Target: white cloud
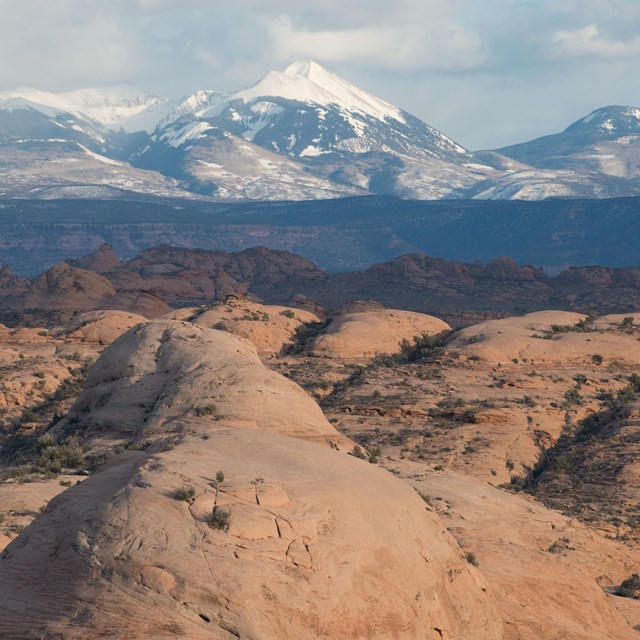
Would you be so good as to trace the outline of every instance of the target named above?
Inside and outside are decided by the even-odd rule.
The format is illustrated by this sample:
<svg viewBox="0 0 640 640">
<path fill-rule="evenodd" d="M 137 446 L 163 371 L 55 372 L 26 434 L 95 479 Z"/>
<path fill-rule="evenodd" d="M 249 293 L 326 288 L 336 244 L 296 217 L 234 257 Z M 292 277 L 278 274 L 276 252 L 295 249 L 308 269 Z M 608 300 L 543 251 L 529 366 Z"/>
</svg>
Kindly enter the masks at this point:
<svg viewBox="0 0 640 640">
<path fill-rule="evenodd" d="M 283 17 L 270 23 L 271 50 L 278 61 L 287 61 L 297 58 L 310 58 L 326 62 L 355 62 L 365 66 L 396 70 L 436 69 L 453 71 L 475 69 L 486 63 L 490 58 L 489 49 L 477 35 L 450 20 L 421 25 L 399 24 L 386 26 L 382 25 L 340 30 L 314 30 L 304 27 L 296 28 L 289 17 Z"/>
<path fill-rule="evenodd" d="M 571 57 L 590 56 L 605 59 L 620 59 L 640 56 L 640 36 L 629 40 L 615 40 L 602 36 L 597 26 L 590 25 L 582 29 L 571 31 L 559 31 L 554 34 L 552 40 L 553 45 L 552 53 L 558 56 L 566 55 Z"/>
</svg>

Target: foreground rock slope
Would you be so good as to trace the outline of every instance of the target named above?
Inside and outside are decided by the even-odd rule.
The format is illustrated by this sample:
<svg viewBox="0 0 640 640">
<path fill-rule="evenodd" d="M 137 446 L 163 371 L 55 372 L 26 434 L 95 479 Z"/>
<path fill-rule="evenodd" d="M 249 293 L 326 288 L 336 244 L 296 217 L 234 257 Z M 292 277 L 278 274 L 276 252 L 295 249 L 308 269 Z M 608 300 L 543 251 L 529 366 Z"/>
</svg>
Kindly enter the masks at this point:
<svg viewBox="0 0 640 640">
<path fill-rule="evenodd" d="M 354 444 L 332 428 L 317 405 L 296 384 L 263 367 L 253 346 L 237 336 L 177 321 L 157 321 L 131 329 L 102 353 L 73 409 L 53 433 L 76 433 L 94 450 L 123 443 L 129 448 L 90 478 L 57 497 L 22 535 L 9 545 L 0 558 L 0 637 L 92 639 L 97 637 L 174 638 L 329 638 L 502 639 L 502 624 L 483 576 L 468 563 L 437 517 L 410 487 L 377 467 L 345 454 Z"/>
</svg>

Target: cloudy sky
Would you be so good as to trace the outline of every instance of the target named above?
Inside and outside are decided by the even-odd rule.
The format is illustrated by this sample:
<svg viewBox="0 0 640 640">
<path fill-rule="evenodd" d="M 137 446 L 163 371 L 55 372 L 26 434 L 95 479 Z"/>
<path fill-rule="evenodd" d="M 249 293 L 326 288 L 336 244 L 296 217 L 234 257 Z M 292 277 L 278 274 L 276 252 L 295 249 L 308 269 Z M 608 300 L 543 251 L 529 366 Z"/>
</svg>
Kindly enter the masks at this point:
<svg viewBox="0 0 640 640">
<path fill-rule="evenodd" d="M 230 90 L 253 84 L 270 69 L 282 69 L 297 58 L 311 58 L 344 77 L 421 118 L 471 149 L 493 148 L 558 131 L 595 108 L 611 104 L 640 105 L 638 74 L 640 58 L 640 0 L 302 0 L 0 0 L 0 91 L 28 85 L 54 92 L 83 87 L 129 83 L 149 92 L 178 97 L 199 88 Z"/>
</svg>

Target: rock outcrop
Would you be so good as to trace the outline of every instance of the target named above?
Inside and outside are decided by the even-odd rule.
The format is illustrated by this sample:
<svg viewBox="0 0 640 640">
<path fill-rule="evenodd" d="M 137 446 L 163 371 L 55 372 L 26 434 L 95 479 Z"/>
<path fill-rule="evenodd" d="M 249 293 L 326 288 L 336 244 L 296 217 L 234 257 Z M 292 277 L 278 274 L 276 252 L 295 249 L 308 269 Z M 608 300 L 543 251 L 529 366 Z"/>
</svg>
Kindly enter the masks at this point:
<svg viewBox="0 0 640 640">
<path fill-rule="evenodd" d="M 90 310 L 104 308 L 115 295 L 116 290 L 108 279 L 96 273 L 62 263 L 56 265 L 34 280 L 24 298 L 22 305 L 24 309 L 63 310 Z"/>
<path fill-rule="evenodd" d="M 263 305 L 237 296 L 228 296 L 226 300 L 203 308 L 184 308 L 169 314 L 169 317 L 186 320 L 200 326 L 222 330 L 247 339 L 255 345 L 260 355 L 268 356 L 280 353 L 283 348 L 291 344 L 297 329 L 304 323 L 319 322 L 319 318 L 311 312 L 296 308 L 273 305 Z"/>
<path fill-rule="evenodd" d="M 104 243 L 96 251 L 91 254 L 69 261 L 70 265 L 77 268 L 93 271 L 101 274 L 115 269 L 119 266 L 121 262 L 110 244 Z"/>
<path fill-rule="evenodd" d="M 371 311 L 360 311 L 344 313 L 331 322 L 325 332 L 314 340 L 308 350 L 312 355 L 348 359 L 359 359 L 370 358 L 380 354 L 391 354 L 398 353 L 403 339 L 412 342 L 414 337 L 426 333 L 433 336 L 450 331 L 451 327 L 442 320 L 428 315 L 398 310 L 379 309 Z"/>
<path fill-rule="evenodd" d="M 483 576 L 467 563 L 437 517 L 411 488 L 378 467 L 344 454 L 353 444 L 332 428 L 314 402 L 294 383 L 264 368 L 252 344 L 235 336 L 177 321 L 158 321 L 132 329 L 106 349 L 89 375 L 86 389 L 56 431 L 81 434 L 88 446 L 97 447 L 118 441 L 135 445 L 88 479 L 59 496 L 0 556 L 0 636 L 8 639 L 125 637 L 164 639 L 247 638 L 342 638 L 496 640 L 503 638 L 502 624 Z"/>
<path fill-rule="evenodd" d="M 522 316 L 484 322 L 458 332 L 449 347 L 469 357 L 475 357 L 492 364 L 503 364 L 514 360 L 535 363 L 541 362 L 562 364 L 573 363 L 622 361 L 640 364 L 640 345 L 634 336 L 610 332 L 611 324 L 606 319 L 593 323 L 582 314 L 559 311 L 541 311 Z M 623 320 L 623 316 L 616 314 L 612 318 Z"/>
<path fill-rule="evenodd" d="M 127 331 L 139 324 L 148 321 L 145 317 L 137 314 L 114 310 L 96 311 L 82 313 L 72 318 L 66 326 L 57 329 L 53 334 L 71 340 L 78 340 L 82 342 L 91 342 L 101 344 L 110 344 Z"/>
</svg>

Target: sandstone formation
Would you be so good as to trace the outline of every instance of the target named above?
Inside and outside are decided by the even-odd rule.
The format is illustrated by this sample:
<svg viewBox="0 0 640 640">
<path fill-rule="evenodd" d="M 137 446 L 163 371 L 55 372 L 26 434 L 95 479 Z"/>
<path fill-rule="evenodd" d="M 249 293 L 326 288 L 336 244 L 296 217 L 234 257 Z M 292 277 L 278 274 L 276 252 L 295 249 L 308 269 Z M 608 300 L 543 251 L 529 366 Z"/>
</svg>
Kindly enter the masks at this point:
<svg viewBox="0 0 640 640">
<path fill-rule="evenodd" d="M 165 302 L 154 293 L 144 290 L 123 290 L 117 291 L 107 278 L 94 272 L 61 263 L 51 268 L 32 282 L 21 303 L 22 309 L 29 310 L 70 312 L 111 309 L 119 309 L 153 317 L 166 314 L 170 309 Z"/>
<path fill-rule="evenodd" d="M 137 314 L 114 310 L 102 310 L 83 313 L 79 314 L 70 320 L 65 327 L 57 329 L 54 334 L 67 339 L 108 345 L 134 326 L 147 321 L 146 317 Z"/>
<path fill-rule="evenodd" d="M 73 267 L 63 263 L 56 265 L 34 280 L 23 300 L 22 305 L 24 309 L 52 309 L 73 310 L 82 309 L 86 310 L 103 308 L 116 292 L 110 281 L 104 277 L 93 272 Z"/>
<path fill-rule="evenodd" d="M 319 318 L 309 311 L 274 305 L 262 305 L 243 298 L 228 296 L 226 300 L 203 308 L 185 308 L 169 314 L 169 317 L 187 320 L 197 325 L 222 330 L 247 339 L 255 345 L 260 355 L 267 356 L 277 354 L 292 341 L 297 328 L 303 323 L 319 322 Z"/>
<path fill-rule="evenodd" d="M 345 454 L 354 444 L 331 427 L 316 404 L 293 383 L 264 368 L 253 345 L 236 336 L 178 321 L 158 321 L 132 329 L 107 348 L 96 363 L 75 406 L 54 433 L 78 432 L 93 449 L 120 441 L 134 445 L 136 450 L 122 453 L 92 477 L 54 499 L 29 528 L 6 548 L 0 559 L 0 635 L 6 639 L 56 637 L 79 639 L 102 637 L 169 638 L 339 638 L 502 639 L 502 626 L 483 576 L 466 562 L 439 520 L 410 487 L 374 465 Z M 176 489 L 193 488 L 186 501 L 176 499 Z"/>
<path fill-rule="evenodd" d="M 464 550 L 472 554 L 493 587 L 504 622 L 506 640 L 553 638 L 565 640 L 630 640 L 638 637 L 635 626 L 640 618 L 640 602 L 612 596 L 613 589 L 637 570 L 640 554 L 637 549 L 623 545 L 527 498 L 508 494 L 456 474 L 432 473 L 412 483 L 424 493 L 438 498 L 432 502 Z M 419 465 L 404 463 L 401 476 L 414 477 L 420 472 Z"/>
<path fill-rule="evenodd" d="M 434 336 L 451 330 L 450 326 L 440 319 L 423 314 L 397 310 L 380 310 L 346 313 L 339 316 L 331 322 L 325 332 L 316 338 L 308 349 L 309 353 L 316 356 L 350 359 L 370 358 L 379 354 L 399 353 L 401 341 L 405 340 L 412 342 L 414 337 L 425 333 Z"/>
<path fill-rule="evenodd" d="M 491 363 L 506 363 L 515 360 L 534 363 L 551 362 L 562 364 L 591 361 L 594 357 L 602 362 L 614 360 L 640 363 L 640 344 L 634 337 L 606 331 L 605 328 L 612 328 L 611 323 L 604 319 L 594 324 L 586 322 L 586 315 L 560 311 L 542 311 L 516 317 L 489 321 L 469 327 L 457 333 L 449 348 L 459 350 L 463 355 L 481 358 Z"/>
<path fill-rule="evenodd" d="M 144 250 L 133 259 L 120 261 L 109 245 L 103 245 L 93 254 L 68 262 L 71 266 L 103 275 L 123 299 L 114 307 L 152 317 L 166 313 L 157 308 L 132 306 L 132 297 L 142 296 L 147 304 L 147 295 L 172 307 L 195 306 L 225 299 L 227 295 L 246 296 L 267 304 L 294 305 L 324 316 L 323 309 L 335 309 L 355 299 L 372 299 L 387 307 L 436 314 L 455 327 L 465 326 L 485 320 L 551 308 L 583 313 L 614 312 L 624 314 L 640 307 L 640 269 L 630 268 L 576 267 L 551 278 L 538 268 L 518 264 L 505 256 L 486 263 L 464 263 L 432 257 L 422 253 L 411 253 L 357 272 L 329 273 L 308 260 L 289 252 L 256 247 L 235 253 L 189 249 L 164 245 Z M 12 275 L 6 269 L 0 274 L 1 322 L 15 322 L 14 313 L 27 307 L 22 302 L 30 281 Z"/>
<path fill-rule="evenodd" d="M 91 254 L 69 261 L 70 265 L 77 268 L 93 271 L 102 274 L 117 268 L 120 264 L 120 260 L 113 249 L 111 245 L 104 243 L 96 251 Z"/>
</svg>

